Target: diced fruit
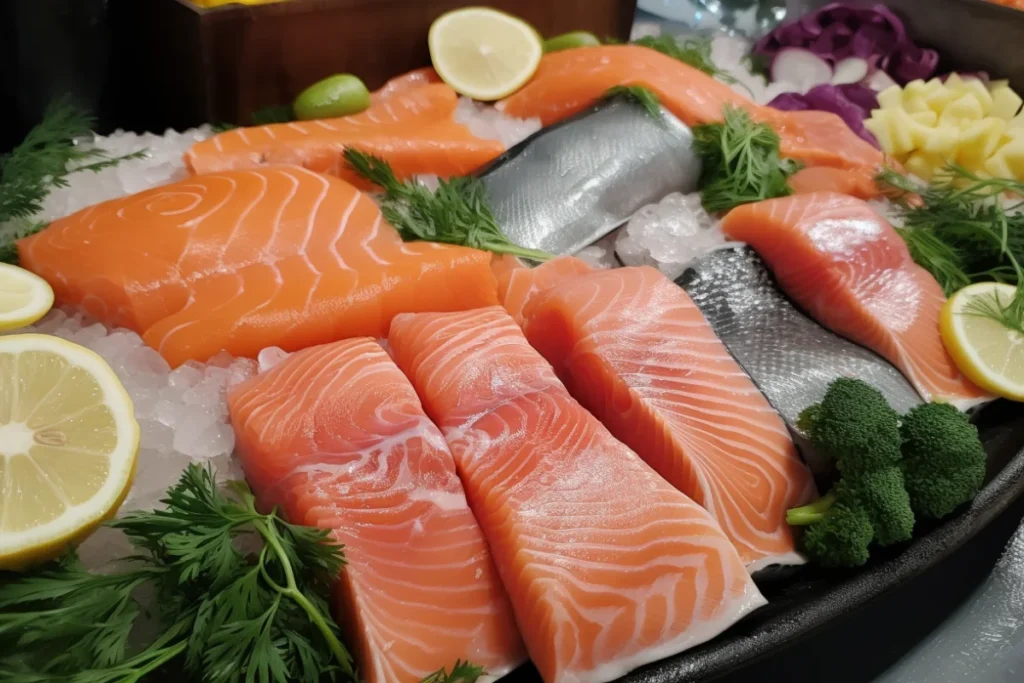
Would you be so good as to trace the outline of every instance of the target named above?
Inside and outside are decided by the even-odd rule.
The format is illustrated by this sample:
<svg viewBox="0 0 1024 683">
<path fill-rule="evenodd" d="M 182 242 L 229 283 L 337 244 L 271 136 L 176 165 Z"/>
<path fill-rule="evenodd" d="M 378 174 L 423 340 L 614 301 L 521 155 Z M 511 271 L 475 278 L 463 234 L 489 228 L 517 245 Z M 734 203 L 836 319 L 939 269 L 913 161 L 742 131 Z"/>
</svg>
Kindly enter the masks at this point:
<svg viewBox="0 0 1024 683">
<path fill-rule="evenodd" d="M 910 114 L 912 119 L 919 124 L 929 127 L 933 127 L 936 125 L 938 118 L 937 114 L 929 109 L 929 110 L 914 113 Z"/>
<path fill-rule="evenodd" d="M 1015 287 L 999 283 L 978 283 L 956 292 L 945 304 L 940 319 L 940 330 L 944 344 L 962 373 L 977 385 L 994 394 L 1017 401 L 1024 401 L 1024 333 L 1010 329 L 994 319 L 977 313 L 979 309 L 1009 304 L 1015 294 Z"/>
<path fill-rule="evenodd" d="M 877 98 L 882 109 L 897 109 L 902 108 L 903 102 L 903 94 L 901 89 L 898 85 L 894 85 L 879 93 Z"/>
<path fill-rule="evenodd" d="M 975 79 L 970 79 L 965 81 L 964 86 L 964 92 L 971 95 L 977 100 L 982 112 L 982 116 L 988 115 L 991 111 L 993 103 L 993 98 L 988 89 L 982 81 Z"/>
<path fill-rule="evenodd" d="M 67 546 L 81 540 L 118 509 L 131 485 L 139 443 L 139 431 L 131 400 L 109 366 L 94 352 L 51 335 L 24 334 L 0 337 L 0 569 L 21 569 L 57 555 Z"/>
<path fill-rule="evenodd" d="M 922 95 L 917 95 L 904 98 L 903 110 L 913 114 L 914 113 L 931 111 L 927 102 Z"/>
<path fill-rule="evenodd" d="M 944 164 L 942 157 L 925 152 L 919 151 L 909 156 L 904 165 L 909 172 L 926 181 L 931 179 L 934 175 L 937 169 L 941 168 Z"/>
<path fill-rule="evenodd" d="M 1007 120 L 1013 119 L 1019 112 L 1024 102 L 1020 96 L 1008 87 L 1004 87 L 992 91 L 993 104 L 991 111 L 992 115 Z"/>
<path fill-rule="evenodd" d="M 961 131 L 957 159 L 963 164 L 972 166 L 981 164 L 995 153 L 996 149 L 1000 146 L 1006 125 L 1003 120 L 993 117 L 988 117 L 980 121 L 975 122 Z"/>
<path fill-rule="evenodd" d="M 969 93 L 964 93 L 957 99 L 947 105 L 939 116 L 939 123 L 950 123 L 954 125 L 965 119 L 973 121 L 981 119 L 984 115 L 981 105 L 973 94 Z"/>
<path fill-rule="evenodd" d="M 524 85 L 534 75 L 543 54 L 542 40 L 535 29 L 522 20 L 500 11 L 484 7 L 469 7 L 450 11 L 433 21 L 428 36 L 428 43 L 434 67 L 442 79 L 460 94 L 482 101 L 494 101 L 510 95 Z"/>
<path fill-rule="evenodd" d="M 957 127 L 949 125 L 940 125 L 935 128 L 930 129 L 929 133 L 922 142 L 921 149 L 932 154 L 937 155 L 943 158 L 952 158 L 956 153 L 959 144 L 960 136 L 960 132 Z"/>
<path fill-rule="evenodd" d="M 8 264 L 0 264 L 0 331 L 12 330 L 29 325 L 41 318 L 49 311 L 53 304 L 54 296 L 52 289 L 46 281 L 27 270 Z"/>
<path fill-rule="evenodd" d="M 358 113 L 368 108 L 370 104 L 369 91 L 359 78 L 350 74 L 337 74 L 324 79 L 310 86 L 297 96 L 293 104 L 293 111 L 299 120 L 308 120 L 343 117 Z"/>
</svg>

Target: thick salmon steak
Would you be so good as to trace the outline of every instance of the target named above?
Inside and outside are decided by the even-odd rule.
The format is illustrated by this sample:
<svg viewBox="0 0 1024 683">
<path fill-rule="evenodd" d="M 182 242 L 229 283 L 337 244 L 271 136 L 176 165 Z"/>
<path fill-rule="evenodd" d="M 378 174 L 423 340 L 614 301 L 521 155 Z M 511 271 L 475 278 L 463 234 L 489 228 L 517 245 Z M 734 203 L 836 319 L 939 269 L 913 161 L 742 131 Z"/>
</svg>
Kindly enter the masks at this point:
<svg viewBox="0 0 1024 683">
<path fill-rule="evenodd" d="M 823 326 L 878 353 L 901 371 L 925 400 L 944 400 L 965 409 L 989 399 L 984 392 L 962 376 L 942 343 L 939 328 L 939 314 L 947 298 L 933 276 L 914 262 L 904 242 L 892 226 L 865 201 L 837 193 L 808 193 L 739 206 L 725 217 L 722 228 L 730 238 L 750 244 L 770 267 L 784 292 Z"/>
<path fill-rule="evenodd" d="M 230 412 L 246 477 L 262 507 L 278 506 L 290 522 L 331 530 L 332 537 L 344 546 L 347 563 L 336 585 L 335 613 L 356 653 L 361 677 L 369 683 L 416 683 L 431 672 L 467 658 L 498 677 L 526 659 L 511 610 L 480 529 L 469 508 L 444 437 L 426 416 L 411 384 L 374 340 L 361 338 L 306 349 L 234 389 L 229 396 Z"/>
<path fill-rule="evenodd" d="M 237 356 L 255 357 L 261 349 L 274 345 L 291 351 L 352 336 L 385 336 L 392 317 L 398 312 L 459 310 L 496 304 L 496 283 L 489 253 L 461 247 L 424 242 L 407 243 L 386 223 L 372 199 L 344 181 L 292 166 L 220 173 L 196 177 L 96 205 L 55 222 L 41 232 L 18 242 L 21 265 L 47 279 L 61 303 L 78 305 L 106 324 L 134 329 L 174 367 L 190 359 L 204 361 L 223 349 Z"/>
<path fill-rule="evenodd" d="M 681 651 L 712 638 L 764 602 L 737 553 L 711 516 L 664 480 L 611 434 L 570 396 L 549 365 L 530 345 L 512 318 L 499 307 L 458 313 L 408 314 L 394 318 L 388 344 L 398 364 L 411 379 L 428 412 L 446 436 L 472 508 L 487 539 L 532 659 L 546 683 L 601 683 L 614 680 L 634 668 Z"/>
<path fill-rule="evenodd" d="M 614 435 L 629 446 L 668 481 L 711 513 L 751 571 L 775 564 L 802 564 L 784 515 L 787 509 L 807 503 L 817 495 L 812 477 L 800 459 L 783 420 L 725 348 L 699 310 L 683 290 L 653 267 L 633 267 L 594 271 L 566 280 L 537 294 L 525 309 L 524 331 L 529 341 L 553 366 L 574 397 L 599 418 Z"/>
</svg>

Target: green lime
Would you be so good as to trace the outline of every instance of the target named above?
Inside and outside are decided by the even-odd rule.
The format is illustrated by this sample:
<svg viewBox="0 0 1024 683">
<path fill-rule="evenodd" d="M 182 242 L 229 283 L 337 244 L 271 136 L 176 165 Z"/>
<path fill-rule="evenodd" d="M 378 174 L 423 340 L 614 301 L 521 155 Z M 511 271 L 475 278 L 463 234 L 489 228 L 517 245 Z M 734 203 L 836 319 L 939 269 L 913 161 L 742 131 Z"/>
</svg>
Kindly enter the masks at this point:
<svg viewBox="0 0 1024 683">
<path fill-rule="evenodd" d="M 297 119 L 305 120 L 340 117 L 358 113 L 368 108 L 370 104 L 369 91 L 359 78 L 350 74 L 337 74 L 324 79 L 312 85 L 299 94 L 292 105 Z"/>
<path fill-rule="evenodd" d="M 550 53 L 568 49 L 591 46 L 598 46 L 602 44 L 599 39 L 591 33 L 584 31 L 574 31 L 557 36 L 546 40 L 543 44 L 543 49 L 544 53 Z"/>
</svg>

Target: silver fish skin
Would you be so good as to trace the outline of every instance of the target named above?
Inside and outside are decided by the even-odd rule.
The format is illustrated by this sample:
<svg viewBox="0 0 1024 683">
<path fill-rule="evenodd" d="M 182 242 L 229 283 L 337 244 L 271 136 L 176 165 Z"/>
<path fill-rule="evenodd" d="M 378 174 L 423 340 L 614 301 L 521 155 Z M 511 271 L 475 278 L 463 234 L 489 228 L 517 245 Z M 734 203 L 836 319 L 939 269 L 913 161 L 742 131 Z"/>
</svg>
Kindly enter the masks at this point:
<svg viewBox="0 0 1024 683">
<path fill-rule="evenodd" d="M 896 368 L 872 352 L 826 330 L 795 307 L 780 290 L 769 270 L 751 247 L 736 245 L 712 251 L 694 260 L 676 281 L 688 293 L 730 352 L 784 419 L 797 436 L 806 437 L 796 425 L 800 412 L 822 399 L 829 384 L 838 377 L 858 378 L 879 389 L 896 411 L 903 413 L 921 403 L 922 399 Z"/>
<path fill-rule="evenodd" d="M 658 201 L 673 191 L 694 192 L 702 167 L 693 150 L 691 130 L 663 108 L 658 118 L 633 101 L 618 95 L 577 116 L 543 130 L 514 147 L 479 174 L 499 225 L 510 240 L 521 246 L 561 255 L 572 254 L 600 239 L 625 222 L 644 205 Z"/>
</svg>

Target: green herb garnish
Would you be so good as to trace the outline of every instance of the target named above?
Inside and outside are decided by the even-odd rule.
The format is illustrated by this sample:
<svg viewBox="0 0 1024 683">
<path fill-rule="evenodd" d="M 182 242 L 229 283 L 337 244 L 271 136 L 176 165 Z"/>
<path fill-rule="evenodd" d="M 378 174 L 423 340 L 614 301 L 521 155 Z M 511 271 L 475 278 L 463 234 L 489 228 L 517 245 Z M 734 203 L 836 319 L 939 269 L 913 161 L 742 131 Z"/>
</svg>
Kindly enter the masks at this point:
<svg viewBox="0 0 1024 683">
<path fill-rule="evenodd" d="M 419 182 L 400 182 L 386 161 L 352 148 L 346 148 L 344 154 L 346 161 L 358 175 L 383 189 L 381 208 L 385 218 L 406 241 L 431 241 L 465 246 L 496 253 L 509 254 L 536 261 L 544 261 L 554 258 L 552 254 L 515 245 L 501 231 L 489 205 L 482 183 L 476 178 L 458 177 L 447 180 L 442 179 L 436 192 L 432 192 Z"/>
<path fill-rule="evenodd" d="M 485 673 L 482 667 L 477 666 L 468 662 L 457 661 L 452 669 L 451 673 L 448 673 L 446 669 L 441 669 L 431 674 L 422 680 L 421 683 L 474 683 Z"/>
<path fill-rule="evenodd" d="M 345 562 L 341 547 L 332 542 L 326 530 L 290 525 L 275 512 L 259 514 L 252 494 L 243 483 L 235 482 L 220 490 L 210 469 L 191 464 L 165 498 L 166 510 L 131 513 L 110 525 L 123 531 L 139 553 L 130 559 L 130 568 L 113 574 L 89 574 L 71 556 L 39 572 L 0 583 L 0 637 L 6 645 L 0 658 L 0 680 L 11 683 L 57 680 L 78 683 L 117 683 L 142 680 L 148 674 L 166 667 L 212 683 L 272 682 L 277 683 L 315 683 L 353 677 L 352 662 L 322 596 Z M 134 594 L 144 586 L 156 592 L 160 634 L 136 652 L 127 643 L 141 611 Z M 239 549 L 241 536 L 258 541 L 259 549 L 248 555 Z"/>
<path fill-rule="evenodd" d="M 703 206 L 710 213 L 725 212 L 739 205 L 792 194 L 786 180 L 801 167 L 796 161 L 780 159 L 779 136 L 766 124 L 753 122 L 744 110 L 727 105 L 724 111 L 724 122 L 697 126 L 693 128 L 695 150 L 703 164 L 700 182 Z"/>
<path fill-rule="evenodd" d="M 116 165 L 123 161 L 144 156 L 145 150 L 117 157 L 110 157 L 101 149 L 86 147 L 77 143 L 79 139 L 90 135 L 95 119 L 72 105 L 68 99 L 60 99 L 48 107 L 41 122 L 31 129 L 23 141 L 8 154 L 0 156 L 0 224 L 13 223 L 0 237 L 0 261 L 14 263 L 18 260 L 14 242 L 46 227 L 46 223 L 26 222 L 42 210 L 44 201 L 53 189 L 68 187 L 68 176 L 81 171 L 97 172 Z"/>
<path fill-rule="evenodd" d="M 606 91 L 605 96 L 607 98 L 622 95 L 640 104 L 648 113 L 657 118 L 661 118 L 662 112 L 659 99 L 656 93 L 649 89 L 643 86 L 616 86 Z"/>
<path fill-rule="evenodd" d="M 897 202 L 904 225 L 896 229 L 906 243 L 913 260 L 932 274 L 948 296 L 974 282 L 994 281 L 1017 285 L 1016 295 L 1006 302 L 993 295 L 978 298 L 968 304 L 964 313 L 993 319 L 1010 329 L 1024 332 L 1024 275 L 1020 264 L 1024 261 L 1024 199 L 1004 204 L 1001 197 L 1007 192 L 1024 198 L 1024 183 L 1008 178 L 983 178 L 953 163 L 921 188 L 895 171 L 886 169 L 877 178 L 879 183 L 898 192 Z M 919 203 L 905 201 L 910 196 L 920 197 Z"/>
<path fill-rule="evenodd" d="M 287 123 L 295 120 L 295 115 L 291 105 L 277 105 L 263 108 L 252 112 L 250 116 L 251 124 L 255 126 L 279 123 Z"/>
</svg>

